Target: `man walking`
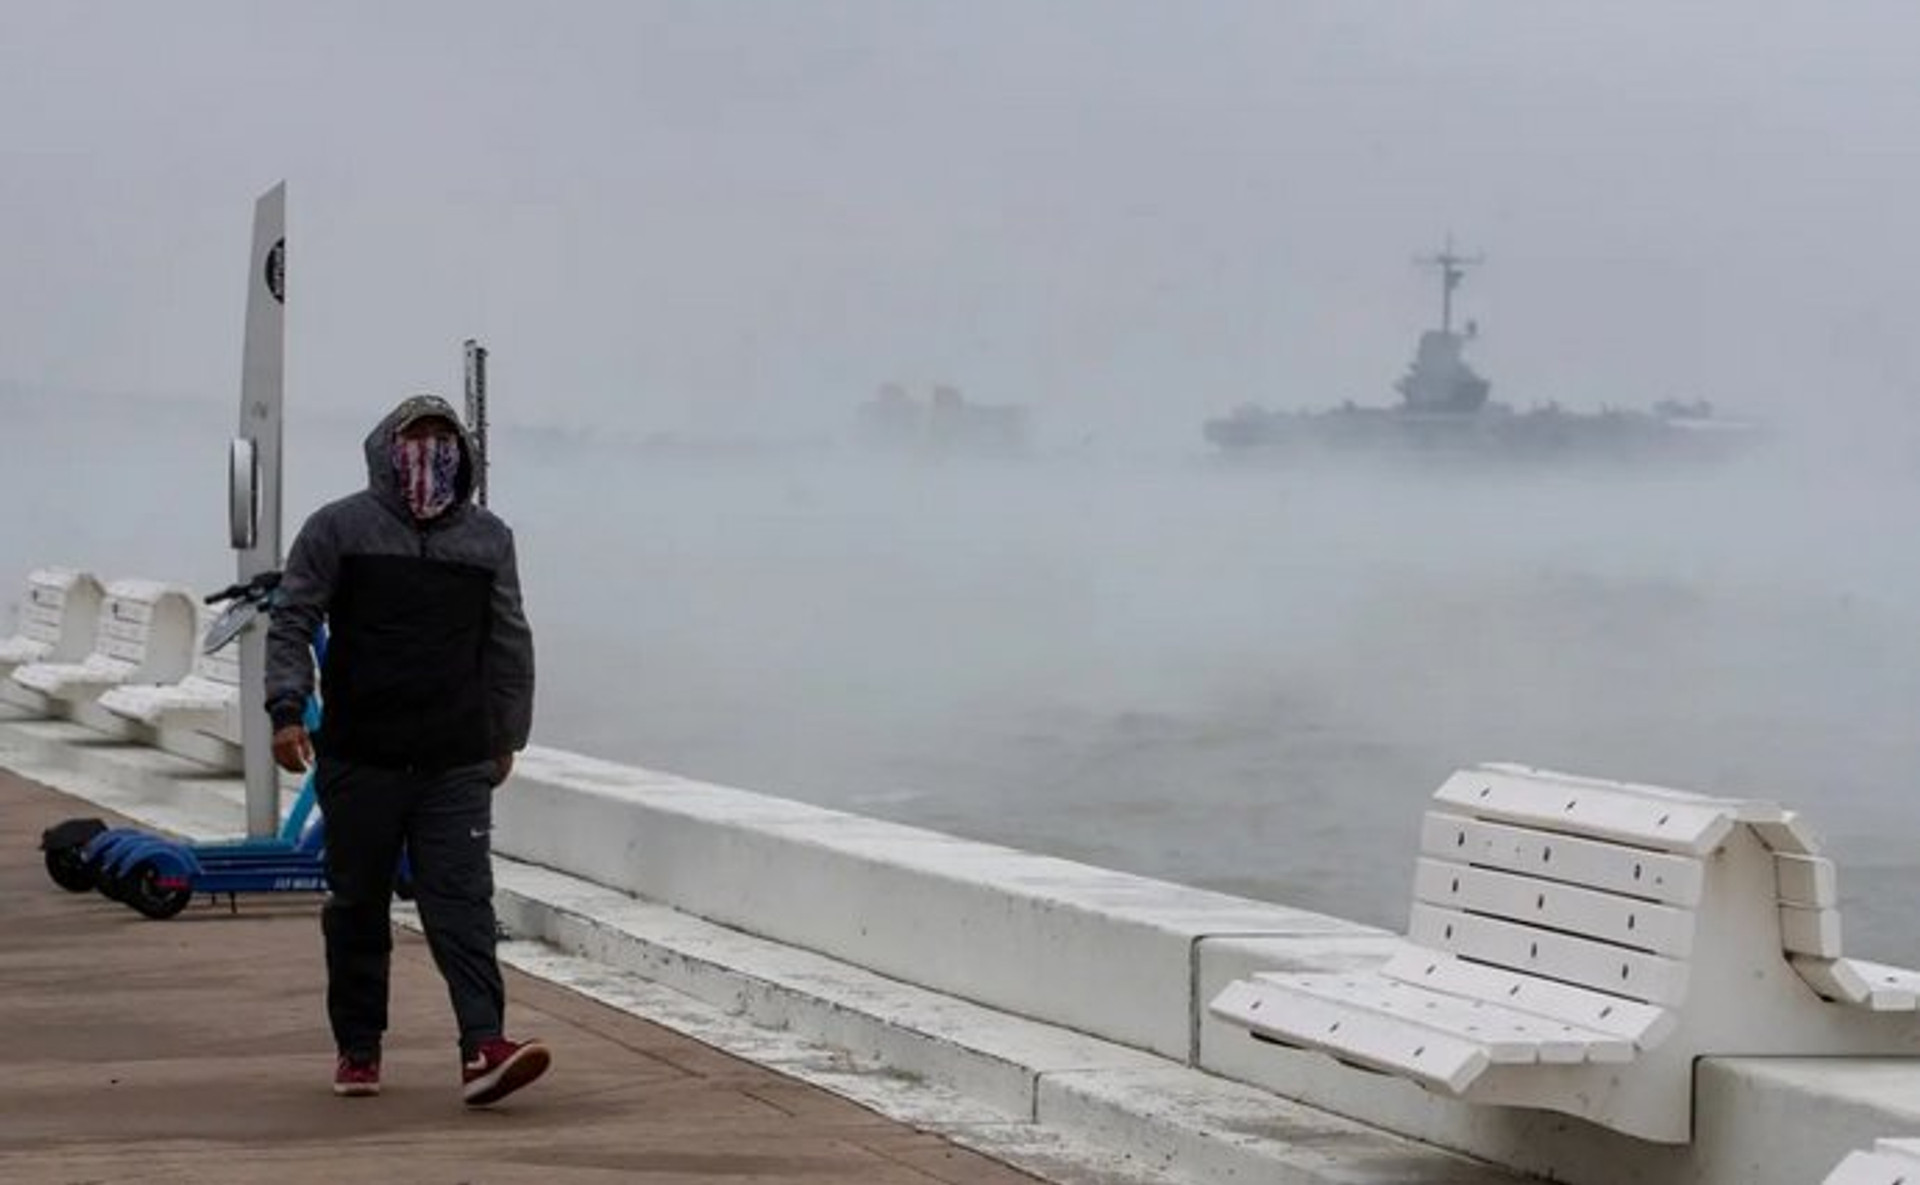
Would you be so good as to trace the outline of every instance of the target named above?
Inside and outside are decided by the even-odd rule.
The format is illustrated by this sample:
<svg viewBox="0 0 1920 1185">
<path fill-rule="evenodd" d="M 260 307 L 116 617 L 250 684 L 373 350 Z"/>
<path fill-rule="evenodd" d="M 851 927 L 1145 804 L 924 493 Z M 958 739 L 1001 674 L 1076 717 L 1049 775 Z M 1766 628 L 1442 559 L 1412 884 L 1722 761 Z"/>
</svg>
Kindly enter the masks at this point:
<svg viewBox="0 0 1920 1185">
<path fill-rule="evenodd" d="M 477 1106 L 495 1102 L 537 1078 L 551 1061 L 545 1046 L 503 1036 L 504 988 L 496 957 L 490 857 L 491 796 L 529 736 L 534 676 L 531 632 L 522 609 L 513 536 L 504 522 L 470 500 L 477 466 L 476 448 L 450 405 L 435 396 L 415 396 L 387 415 L 366 439 L 368 487 L 318 509 L 301 528 L 288 557 L 269 633 L 266 688 L 276 762 L 294 773 L 317 760 L 316 787 L 327 830 L 326 862 L 330 893 L 322 912 L 328 978 L 327 1010 L 338 1053 L 333 1090 L 348 1097 L 378 1094 L 392 942 L 389 907 L 402 850 L 407 854 L 423 928 L 458 1022 L 465 1102 Z M 304 706 L 315 685 L 311 642 L 323 621 L 329 633 L 321 672 L 322 724 L 310 739 L 303 725 Z"/>
</svg>

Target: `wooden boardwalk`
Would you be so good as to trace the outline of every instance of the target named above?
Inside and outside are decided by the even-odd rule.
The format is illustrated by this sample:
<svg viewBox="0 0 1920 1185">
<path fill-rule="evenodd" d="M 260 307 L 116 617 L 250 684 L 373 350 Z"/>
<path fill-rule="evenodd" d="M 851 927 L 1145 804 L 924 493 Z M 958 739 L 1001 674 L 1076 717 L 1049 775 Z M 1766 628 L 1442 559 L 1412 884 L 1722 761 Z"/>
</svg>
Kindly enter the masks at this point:
<svg viewBox="0 0 1920 1185">
<path fill-rule="evenodd" d="M 1013 1185 L 1033 1177 L 553 985 L 508 971 L 510 1033 L 540 1036 L 555 1052 L 549 1076 L 493 1110 L 471 1111 L 461 1106 L 450 1007 L 422 939 L 396 932 L 393 1002 L 382 1097 L 347 1101 L 331 1095 L 332 1049 L 325 1023 L 317 896 L 246 898 L 238 915 L 197 905 L 174 920 L 153 923 L 95 894 L 65 894 L 45 876 L 37 846 L 42 827 L 99 809 L 0 771 L 0 1181 L 10 1185 L 408 1183 L 444 1185 L 724 1182 Z"/>
</svg>

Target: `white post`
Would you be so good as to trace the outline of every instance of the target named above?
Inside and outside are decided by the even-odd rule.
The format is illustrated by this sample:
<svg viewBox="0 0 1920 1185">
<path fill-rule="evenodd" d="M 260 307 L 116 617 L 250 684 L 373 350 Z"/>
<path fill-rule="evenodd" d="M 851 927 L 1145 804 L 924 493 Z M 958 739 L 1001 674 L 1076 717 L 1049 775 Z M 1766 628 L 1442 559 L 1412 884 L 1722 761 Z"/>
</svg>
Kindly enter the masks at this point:
<svg viewBox="0 0 1920 1185">
<path fill-rule="evenodd" d="M 252 452 L 251 497 L 233 499 L 236 508 L 251 503 L 252 530 L 233 532 L 239 581 L 281 567 L 282 411 L 284 384 L 285 182 L 262 194 L 256 205 L 249 269 L 238 438 L 243 443 L 234 453 Z M 275 835 L 279 825 L 278 777 L 271 749 L 271 725 L 264 706 L 266 626 L 263 614 L 237 639 L 240 650 L 240 702 L 248 836 L 257 838 Z M 246 481 L 235 465 L 233 481 Z"/>
</svg>

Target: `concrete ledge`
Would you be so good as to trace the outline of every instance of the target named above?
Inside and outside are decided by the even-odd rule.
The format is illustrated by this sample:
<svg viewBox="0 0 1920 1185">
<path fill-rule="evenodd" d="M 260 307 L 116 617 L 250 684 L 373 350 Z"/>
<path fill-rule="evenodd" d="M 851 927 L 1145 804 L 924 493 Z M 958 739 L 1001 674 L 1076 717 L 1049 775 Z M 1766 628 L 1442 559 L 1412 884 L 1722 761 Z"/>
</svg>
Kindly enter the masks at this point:
<svg viewBox="0 0 1920 1185">
<path fill-rule="evenodd" d="M 856 1064 L 883 1066 L 986 1105 L 1007 1119 L 1029 1122 L 1096 1148 L 1149 1179 L 1206 1182 L 1239 1180 L 1317 1185 L 1385 1180 L 1425 1184 L 1518 1180 L 1501 1171 L 1126 1048 L 938 994 L 818 955 L 760 939 L 552 872 L 500 862 L 497 890 L 503 919 L 511 930 L 602 966 L 627 971 L 731 1014 L 841 1051 Z M 1368 1165 L 1392 1165 L 1393 1176 L 1369 1175 Z"/>
<path fill-rule="evenodd" d="M 608 967 L 627 971 L 768 1027 L 791 1030 L 902 1073 L 924 1077 L 989 1105 L 1005 1117 L 1032 1120 L 1038 1075 L 1067 1069 L 1140 1068 L 1163 1063 L 1150 1055 L 944 996 L 806 951 L 778 944 L 552 872 L 501 861 L 497 869 L 496 898 L 503 924 L 515 935 L 536 939 Z"/>
<path fill-rule="evenodd" d="M 513 789 L 498 800 L 496 850 L 780 941 L 812 949 L 900 979 L 1186 1062 L 1196 1055 L 1195 946 L 1209 935 L 1345 935 L 1378 933 L 1344 920 L 1196 889 L 545 749 L 531 749 L 517 766 Z"/>
</svg>

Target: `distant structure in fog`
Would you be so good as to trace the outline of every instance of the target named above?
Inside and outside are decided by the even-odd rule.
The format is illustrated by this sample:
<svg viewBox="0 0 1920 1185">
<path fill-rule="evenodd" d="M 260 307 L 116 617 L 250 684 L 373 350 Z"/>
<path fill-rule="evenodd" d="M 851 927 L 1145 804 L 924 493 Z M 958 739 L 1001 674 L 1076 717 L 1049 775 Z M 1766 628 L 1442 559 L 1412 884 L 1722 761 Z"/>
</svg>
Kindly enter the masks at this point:
<svg viewBox="0 0 1920 1185">
<path fill-rule="evenodd" d="M 873 397 L 858 408 L 858 424 L 862 443 L 892 451 L 966 455 L 1012 455 L 1025 451 L 1028 439 L 1028 411 L 1022 406 L 969 403 L 956 386 L 934 384 L 930 399 L 924 403 L 914 398 L 902 383 L 884 383 Z"/>
<path fill-rule="evenodd" d="M 1516 460 L 1577 461 L 1703 461 L 1729 457 L 1761 440 L 1762 427 L 1751 420 L 1717 418 L 1709 402 L 1664 400 L 1647 410 L 1607 408 L 1589 414 L 1564 410 L 1555 402 L 1520 410 L 1489 400 L 1491 384 L 1468 364 L 1463 351 L 1480 335 L 1476 321 L 1467 320 L 1464 331 L 1454 328 L 1454 295 L 1468 269 L 1484 260 L 1455 252 L 1450 236 L 1443 251 L 1416 261 L 1441 275 L 1441 303 L 1439 327 L 1422 332 L 1408 371 L 1393 385 L 1401 403 L 1389 406 L 1358 406 L 1349 401 L 1334 407 L 1300 411 L 1272 410 L 1248 403 L 1203 424 L 1204 438 L 1226 455 L 1303 458 L 1313 454 L 1349 457 L 1367 455 L 1403 459 L 1419 455 L 1464 458 L 1472 462 Z"/>
</svg>

